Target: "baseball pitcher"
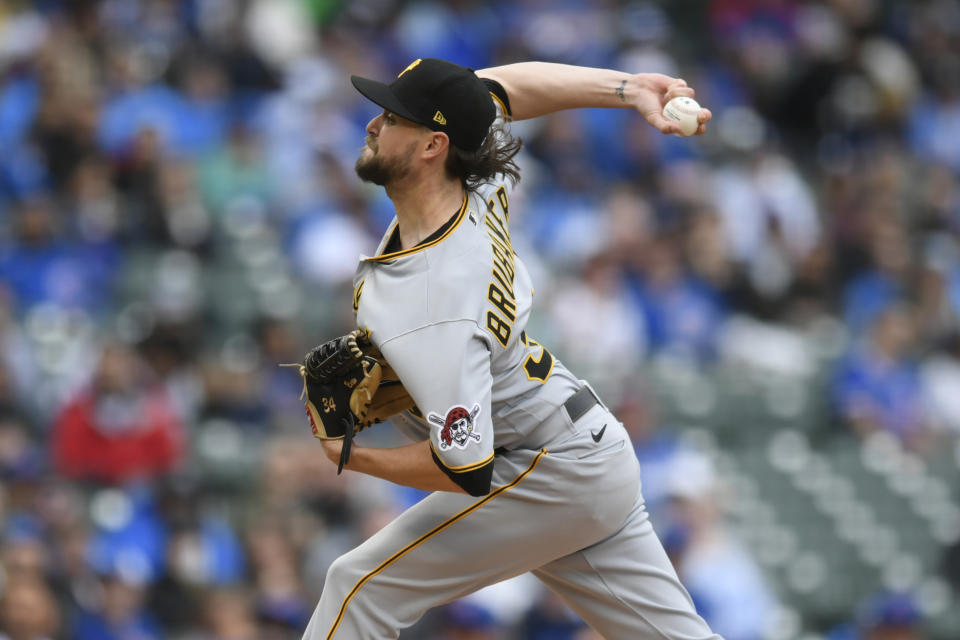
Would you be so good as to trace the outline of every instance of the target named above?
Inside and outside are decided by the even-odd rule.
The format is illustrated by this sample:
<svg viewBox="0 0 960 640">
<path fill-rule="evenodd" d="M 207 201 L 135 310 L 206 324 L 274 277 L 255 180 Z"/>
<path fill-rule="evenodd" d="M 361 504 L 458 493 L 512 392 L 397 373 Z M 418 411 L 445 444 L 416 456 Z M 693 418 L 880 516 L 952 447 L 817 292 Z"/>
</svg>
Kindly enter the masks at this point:
<svg viewBox="0 0 960 640">
<path fill-rule="evenodd" d="M 434 493 L 330 566 L 321 598 L 303 639 L 379 640 L 396 637 L 431 608 L 530 570 L 607 639 L 719 639 L 698 616 L 649 523 L 640 490 L 638 463 L 625 429 L 586 382 L 578 379 L 525 329 L 535 291 L 529 273 L 511 244 L 509 188 L 519 177 L 514 159 L 520 145 L 506 130 L 506 122 L 578 107 L 633 108 L 663 133 L 679 133 L 679 125 L 660 114 L 667 101 L 694 93 L 683 81 L 656 74 L 634 74 L 542 63 L 521 63 L 476 72 L 440 59 L 415 60 L 390 84 L 353 76 L 354 88 L 384 110 L 368 123 L 366 143 L 355 166 L 359 178 L 383 186 L 397 213 L 374 255 L 361 258 L 353 283 L 357 330 L 311 350 L 301 365 L 309 422 L 329 458 L 342 467 Z M 416 444 L 391 449 L 350 446 L 355 431 L 387 418 Z M 704 108 L 698 116 L 700 134 L 712 115 Z"/>
</svg>

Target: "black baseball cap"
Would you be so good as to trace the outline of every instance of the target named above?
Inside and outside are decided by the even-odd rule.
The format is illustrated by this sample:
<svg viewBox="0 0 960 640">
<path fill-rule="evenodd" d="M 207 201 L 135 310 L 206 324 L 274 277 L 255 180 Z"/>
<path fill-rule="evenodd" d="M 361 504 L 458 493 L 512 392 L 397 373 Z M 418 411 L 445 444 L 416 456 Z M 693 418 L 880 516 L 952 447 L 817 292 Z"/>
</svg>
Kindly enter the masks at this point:
<svg viewBox="0 0 960 640">
<path fill-rule="evenodd" d="M 487 85 L 470 69 L 441 59 L 427 58 L 414 61 L 390 85 L 357 76 L 351 76 L 351 82 L 360 93 L 379 106 L 402 117 L 437 131 L 446 133 L 452 144 L 466 151 L 475 151 L 481 146 L 496 115 L 496 110 Z"/>
</svg>

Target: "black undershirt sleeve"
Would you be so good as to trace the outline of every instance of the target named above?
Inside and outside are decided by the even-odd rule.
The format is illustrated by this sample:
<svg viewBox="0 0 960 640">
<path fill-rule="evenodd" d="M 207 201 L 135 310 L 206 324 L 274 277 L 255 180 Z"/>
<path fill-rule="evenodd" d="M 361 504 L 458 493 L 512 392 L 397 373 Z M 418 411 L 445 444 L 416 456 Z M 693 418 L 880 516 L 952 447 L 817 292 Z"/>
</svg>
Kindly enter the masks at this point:
<svg viewBox="0 0 960 640">
<path fill-rule="evenodd" d="M 484 78 L 483 80 L 489 90 L 501 103 L 505 111 L 504 115 L 508 120 L 512 113 L 510 107 L 509 98 L 505 90 L 501 84 L 495 80 Z"/>
<path fill-rule="evenodd" d="M 471 496 L 477 497 L 487 495 L 490 491 L 494 462 L 493 458 L 486 464 L 478 468 L 463 472 L 457 472 L 450 469 L 445 466 L 434 451 L 431 449 L 432 456 L 434 461 L 437 465 L 446 475 Z"/>
</svg>

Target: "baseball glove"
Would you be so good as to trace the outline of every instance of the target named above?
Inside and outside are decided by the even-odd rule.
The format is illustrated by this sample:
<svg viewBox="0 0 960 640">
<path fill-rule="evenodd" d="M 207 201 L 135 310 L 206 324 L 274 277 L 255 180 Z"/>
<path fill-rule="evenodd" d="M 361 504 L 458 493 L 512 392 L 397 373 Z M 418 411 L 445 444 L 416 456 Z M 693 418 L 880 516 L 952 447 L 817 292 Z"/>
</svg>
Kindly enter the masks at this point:
<svg viewBox="0 0 960 640">
<path fill-rule="evenodd" d="M 359 343 L 362 351 L 367 355 L 375 359 L 381 365 L 381 381 L 367 410 L 365 417 L 360 423 L 363 428 L 379 423 L 398 413 L 414 408 L 415 404 L 409 393 L 403 385 L 395 371 L 389 364 L 379 350 L 370 343 L 368 339 L 362 339 Z"/>
<path fill-rule="evenodd" d="M 392 415 L 413 406 L 413 401 L 379 351 L 371 345 L 367 332 L 355 330 L 349 334 L 336 338 L 314 348 L 307 353 L 299 370 L 304 382 L 303 397 L 313 435 L 321 440 L 344 439 L 338 466 L 338 475 L 349 459 L 353 437 L 355 433 Z"/>
</svg>

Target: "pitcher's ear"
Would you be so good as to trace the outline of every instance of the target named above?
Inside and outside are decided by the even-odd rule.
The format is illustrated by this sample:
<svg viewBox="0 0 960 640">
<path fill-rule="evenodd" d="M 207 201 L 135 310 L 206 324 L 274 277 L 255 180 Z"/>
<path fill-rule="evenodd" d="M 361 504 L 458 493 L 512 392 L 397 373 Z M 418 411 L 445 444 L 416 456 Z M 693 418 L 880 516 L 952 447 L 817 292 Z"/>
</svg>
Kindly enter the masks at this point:
<svg viewBox="0 0 960 640">
<path fill-rule="evenodd" d="M 442 132 L 435 132 L 431 131 L 426 143 L 422 148 L 424 157 L 429 158 L 445 155 L 450 146 L 449 136 Z"/>
</svg>

